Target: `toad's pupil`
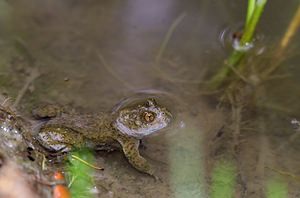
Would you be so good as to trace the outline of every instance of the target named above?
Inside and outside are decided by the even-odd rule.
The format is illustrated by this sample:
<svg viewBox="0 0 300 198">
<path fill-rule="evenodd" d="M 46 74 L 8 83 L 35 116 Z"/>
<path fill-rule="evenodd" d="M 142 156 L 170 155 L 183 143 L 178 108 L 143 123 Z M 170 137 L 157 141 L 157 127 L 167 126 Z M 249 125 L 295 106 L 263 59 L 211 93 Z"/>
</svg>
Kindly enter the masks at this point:
<svg viewBox="0 0 300 198">
<path fill-rule="evenodd" d="M 150 112 L 144 112 L 143 115 L 144 119 L 146 122 L 150 122 L 154 121 L 155 117 L 154 113 Z"/>
</svg>

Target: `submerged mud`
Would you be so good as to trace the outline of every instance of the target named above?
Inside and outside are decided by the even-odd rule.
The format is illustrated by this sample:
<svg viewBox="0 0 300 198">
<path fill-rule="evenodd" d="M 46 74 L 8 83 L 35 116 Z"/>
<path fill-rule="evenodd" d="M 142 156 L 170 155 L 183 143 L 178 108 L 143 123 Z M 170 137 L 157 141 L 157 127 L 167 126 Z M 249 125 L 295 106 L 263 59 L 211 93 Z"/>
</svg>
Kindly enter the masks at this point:
<svg viewBox="0 0 300 198">
<path fill-rule="evenodd" d="M 234 27 L 244 21 L 246 2 L 234 1 L 160 1 L 156 0 L 140 1 L 133 0 L 125 1 L 114 0 L 106 1 L 93 0 L 81 1 L 71 0 L 67 1 L 47 0 L 40 2 L 33 0 L 24 1 L 15 0 L 1 2 L 0 28 L 0 93 L 13 99 L 19 98 L 16 111 L 3 106 L 0 145 L 5 160 L 15 163 L 29 181 L 26 188 L 32 188 L 31 183 L 35 186 L 35 181 L 30 179 L 30 175 L 40 175 L 40 160 L 32 161 L 27 157 L 28 137 L 19 134 L 22 129 L 16 128 L 8 118 L 8 112 L 27 126 L 20 118 L 30 118 L 32 109 L 44 103 L 52 103 L 70 106 L 81 113 L 94 113 L 116 109 L 141 93 L 151 93 L 161 100 L 174 114 L 175 121 L 168 130 L 147 137 L 143 143 L 142 155 L 153 165 L 162 182 L 155 182 L 152 178 L 133 169 L 120 152 L 95 152 L 97 165 L 105 167 L 105 171 L 95 171 L 96 197 L 164 197 L 209 197 L 213 181 L 213 172 L 221 159 L 229 160 L 235 167 L 236 185 L 234 191 L 236 197 L 265 197 L 269 180 L 277 179 L 286 184 L 290 198 L 300 196 L 298 177 L 299 173 L 299 129 L 293 128 L 292 120 L 300 120 L 300 109 L 299 100 L 300 94 L 299 78 L 298 57 L 290 53 L 277 74 L 258 87 L 246 86 L 241 92 L 256 92 L 253 97 L 246 99 L 242 97 L 239 104 L 230 105 L 220 98 L 220 92 L 211 93 L 201 89 L 207 85 L 207 77 L 214 73 L 223 63 L 231 49 L 224 49 L 217 38 L 224 27 Z M 275 0 L 268 4 L 258 31 L 265 35 L 264 43 L 256 42 L 262 50 L 250 55 L 247 67 L 254 72 L 250 79 L 257 79 L 260 69 L 269 64 L 270 54 L 265 54 L 277 41 L 288 22 L 297 0 L 285 5 L 284 10 L 281 1 Z M 62 163 L 47 167 L 49 172 L 56 168 L 62 168 Z M 37 184 L 39 188 L 49 191 L 49 187 Z M 35 76 L 33 71 L 38 71 L 39 75 Z"/>
</svg>

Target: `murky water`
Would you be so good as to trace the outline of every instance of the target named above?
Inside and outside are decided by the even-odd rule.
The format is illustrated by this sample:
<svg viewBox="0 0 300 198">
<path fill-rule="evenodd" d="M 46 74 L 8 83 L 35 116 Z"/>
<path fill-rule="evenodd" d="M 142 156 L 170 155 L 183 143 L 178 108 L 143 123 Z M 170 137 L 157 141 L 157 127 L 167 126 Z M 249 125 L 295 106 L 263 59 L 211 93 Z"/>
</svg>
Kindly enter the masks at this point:
<svg viewBox="0 0 300 198">
<path fill-rule="evenodd" d="M 146 149 L 141 152 L 151 162 L 162 182 L 156 182 L 151 178 L 134 170 L 119 152 L 97 154 L 97 162 L 106 168 L 95 176 L 99 191 L 98 197 L 209 197 L 212 167 L 223 157 L 222 152 L 228 149 L 231 154 L 230 139 L 228 134 L 222 135 L 222 129 L 227 126 L 231 113 L 227 108 L 218 109 L 215 95 L 209 95 L 201 89 L 208 76 L 212 75 L 228 55 L 231 49 L 223 46 L 219 39 L 222 31 L 228 27 L 237 27 L 245 21 L 246 1 L 222 1 L 130 0 L 126 1 L 114 0 L 105 0 L 25 1 L 15 0 L 0 2 L 0 32 L 0 80 L 1 94 L 15 98 L 25 83 L 33 68 L 37 68 L 40 74 L 28 88 L 18 107 L 23 114 L 29 116 L 31 107 L 47 102 L 69 105 L 83 112 L 109 111 L 124 98 L 132 98 L 141 93 L 155 95 L 175 113 L 175 119 L 170 129 L 145 139 Z M 269 81 L 262 90 L 264 97 L 256 98 L 256 103 L 263 106 L 264 110 L 250 109 L 244 118 L 247 123 L 240 133 L 238 152 L 231 155 L 237 163 L 237 183 L 235 193 L 235 197 L 263 197 L 266 193 L 264 186 L 270 178 L 279 178 L 287 183 L 290 197 L 300 196 L 299 185 L 297 179 L 282 173 L 287 172 L 300 177 L 299 168 L 299 138 L 290 122 L 294 118 L 300 120 L 299 92 L 300 93 L 298 64 L 300 60 L 296 53 L 298 48 L 296 40 L 291 46 L 291 56 L 283 64 L 280 74 L 289 74 L 288 78 L 280 78 Z M 258 45 L 270 49 L 283 34 L 299 2 L 294 0 L 283 6 L 281 1 L 269 1 L 258 29 L 263 38 Z"/>
</svg>

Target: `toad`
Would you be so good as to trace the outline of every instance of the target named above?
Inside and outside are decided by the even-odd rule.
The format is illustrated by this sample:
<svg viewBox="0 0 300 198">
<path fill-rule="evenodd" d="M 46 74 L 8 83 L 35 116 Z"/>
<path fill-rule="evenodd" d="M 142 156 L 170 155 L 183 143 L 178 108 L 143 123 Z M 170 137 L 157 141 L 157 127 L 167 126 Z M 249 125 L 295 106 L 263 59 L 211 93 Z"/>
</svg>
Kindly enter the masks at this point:
<svg viewBox="0 0 300 198">
<path fill-rule="evenodd" d="M 139 152 L 139 148 L 140 140 L 144 137 L 159 131 L 167 127 L 170 123 L 172 119 L 172 115 L 166 108 L 159 105 L 154 99 L 150 98 L 142 102 L 119 109 L 116 112 L 108 113 L 89 114 L 81 115 L 77 113 L 65 111 L 65 109 L 55 105 L 46 105 L 36 109 L 33 112 L 34 116 L 39 119 L 49 119 L 42 126 L 35 138 L 42 147 L 51 152 L 58 153 L 64 153 L 69 151 L 75 147 L 81 147 L 83 146 L 94 147 L 98 145 L 113 146 L 117 143 L 132 166 L 138 170 L 153 176 L 154 172 L 145 158 L 142 157 Z"/>
</svg>

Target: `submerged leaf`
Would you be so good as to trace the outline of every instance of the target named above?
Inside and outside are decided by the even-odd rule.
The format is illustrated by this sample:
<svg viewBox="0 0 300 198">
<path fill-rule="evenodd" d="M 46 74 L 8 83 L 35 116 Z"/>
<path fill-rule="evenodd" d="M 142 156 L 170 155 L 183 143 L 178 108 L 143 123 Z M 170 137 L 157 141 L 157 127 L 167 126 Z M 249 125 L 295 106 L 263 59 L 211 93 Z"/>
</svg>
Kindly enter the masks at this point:
<svg viewBox="0 0 300 198">
<path fill-rule="evenodd" d="M 94 158 L 93 153 L 86 149 L 80 149 L 70 153 L 69 158 L 69 163 L 67 166 L 69 184 L 72 197 L 73 198 L 84 198 L 93 197 L 92 189 L 94 186 L 94 182 L 92 177 L 94 170 L 93 168 L 87 165 L 81 161 L 73 158 L 72 156 L 76 156 L 90 164 L 94 164 L 95 159 Z"/>
</svg>

